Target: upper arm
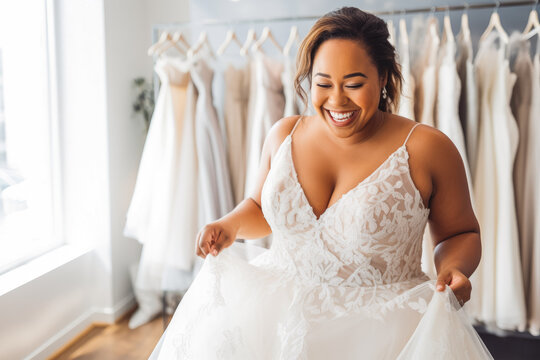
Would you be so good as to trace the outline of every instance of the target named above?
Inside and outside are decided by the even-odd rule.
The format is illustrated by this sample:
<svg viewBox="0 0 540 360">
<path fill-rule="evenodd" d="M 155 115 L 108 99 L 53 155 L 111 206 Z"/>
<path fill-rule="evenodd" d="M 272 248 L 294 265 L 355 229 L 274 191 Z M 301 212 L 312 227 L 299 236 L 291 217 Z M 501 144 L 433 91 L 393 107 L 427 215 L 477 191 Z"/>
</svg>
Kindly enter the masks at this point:
<svg viewBox="0 0 540 360">
<path fill-rule="evenodd" d="M 271 128 L 264 141 L 262 151 L 255 183 L 253 188 L 249 189 L 249 196 L 256 201 L 259 206 L 261 205 L 261 198 L 262 188 L 271 166 L 271 160 L 278 149 L 284 140 L 290 132 L 299 118 L 299 116 L 292 116 L 283 118 L 276 122 Z"/>
<path fill-rule="evenodd" d="M 442 132 L 434 130 L 425 143 L 429 148 L 428 164 L 432 180 L 432 193 L 430 199 L 430 211 L 429 222 L 432 238 L 435 245 L 452 236 L 467 232 L 480 232 L 479 225 L 474 213 L 470 198 L 470 194 L 464 164 L 460 154 L 453 142 Z"/>
</svg>

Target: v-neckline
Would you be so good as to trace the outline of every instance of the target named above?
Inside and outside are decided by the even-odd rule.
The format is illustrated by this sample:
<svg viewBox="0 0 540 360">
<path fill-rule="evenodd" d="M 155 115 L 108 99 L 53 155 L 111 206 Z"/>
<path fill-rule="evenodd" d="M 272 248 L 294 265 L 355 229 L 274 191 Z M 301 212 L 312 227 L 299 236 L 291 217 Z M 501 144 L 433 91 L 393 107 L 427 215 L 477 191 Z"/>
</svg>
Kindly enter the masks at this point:
<svg viewBox="0 0 540 360">
<path fill-rule="evenodd" d="M 330 205 L 317 217 L 313 207 L 310 203 L 305 192 L 303 187 L 299 180 L 292 154 L 292 137 L 290 133 L 288 136 L 288 154 L 291 165 L 293 176 L 296 183 L 300 190 L 301 194 L 305 202 L 310 209 L 310 213 L 314 218 L 316 222 L 320 222 L 326 214 L 330 211 L 347 196 L 352 193 L 363 185 L 372 177 L 396 154 L 402 149 L 406 149 L 406 145 L 405 143 L 399 147 L 394 151 L 373 171 L 366 177 L 362 180 L 357 183 L 354 187 L 342 194 L 334 203 Z"/>
</svg>

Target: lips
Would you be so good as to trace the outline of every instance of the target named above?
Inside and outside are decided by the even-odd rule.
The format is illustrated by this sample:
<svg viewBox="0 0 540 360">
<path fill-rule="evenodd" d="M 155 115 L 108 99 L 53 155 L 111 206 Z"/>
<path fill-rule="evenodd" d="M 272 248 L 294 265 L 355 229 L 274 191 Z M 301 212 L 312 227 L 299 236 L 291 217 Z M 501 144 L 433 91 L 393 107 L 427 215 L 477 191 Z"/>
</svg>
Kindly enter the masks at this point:
<svg viewBox="0 0 540 360">
<path fill-rule="evenodd" d="M 334 125 L 341 127 L 349 125 L 354 119 L 359 112 L 358 110 L 348 111 L 333 111 L 326 109 L 324 109 L 328 115 Z"/>
</svg>

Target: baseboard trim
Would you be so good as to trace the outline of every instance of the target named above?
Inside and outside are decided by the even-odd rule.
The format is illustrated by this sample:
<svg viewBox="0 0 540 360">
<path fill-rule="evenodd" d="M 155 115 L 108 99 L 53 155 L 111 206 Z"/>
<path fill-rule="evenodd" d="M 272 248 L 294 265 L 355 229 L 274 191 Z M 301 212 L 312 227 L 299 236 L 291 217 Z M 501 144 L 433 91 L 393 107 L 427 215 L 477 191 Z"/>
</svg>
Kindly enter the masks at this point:
<svg viewBox="0 0 540 360">
<path fill-rule="evenodd" d="M 95 327 L 106 326 L 116 322 L 132 310 L 137 305 L 133 295 L 129 295 L 117 303 L 114 307 L 104 308 L 92 308 L 76 319 L 56 334 L 51 337 L 45 342 L 25 358 L 29 360 L 54 359 L 63 351 L 89 332 Z"/>
</svg>

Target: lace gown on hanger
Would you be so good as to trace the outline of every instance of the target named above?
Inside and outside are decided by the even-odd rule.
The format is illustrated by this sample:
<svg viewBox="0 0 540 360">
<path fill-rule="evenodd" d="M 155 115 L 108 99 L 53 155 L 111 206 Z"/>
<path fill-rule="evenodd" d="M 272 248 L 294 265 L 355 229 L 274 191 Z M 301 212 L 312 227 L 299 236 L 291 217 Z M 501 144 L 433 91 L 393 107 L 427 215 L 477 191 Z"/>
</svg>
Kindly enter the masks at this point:
<svg viewBox="0 0 540 360">
<path fill-rule="evenodd" d="M 248 245 L 236 243 L 216 256 L 207 256 L 200 273 L 182 300 L 169 326 L 152 355 L 152 359 L 440 359 L 491 359 L 490 354 L 474 330 L 449 287 L 443 292 L 436 292 L 435 283 L 422 272 L 420 268 L 422 235 L 429 213 L 410 176 L 406 140 L 373 173 L 344 195 L 317 219 L 299 183 L 291 155 L 293 129 L 276 152 L 262 191 L 262 210 L 274 234 L 272 246 L 250 261 L 246 261 L 235 255 L 235 248 Z"/>
</svg>

